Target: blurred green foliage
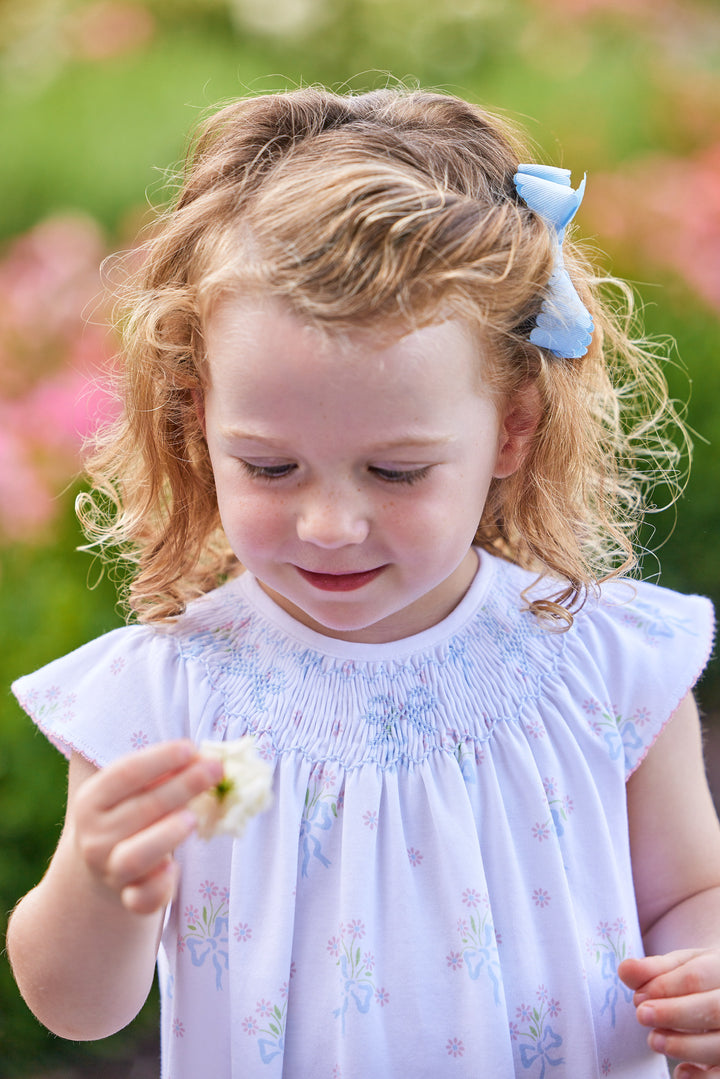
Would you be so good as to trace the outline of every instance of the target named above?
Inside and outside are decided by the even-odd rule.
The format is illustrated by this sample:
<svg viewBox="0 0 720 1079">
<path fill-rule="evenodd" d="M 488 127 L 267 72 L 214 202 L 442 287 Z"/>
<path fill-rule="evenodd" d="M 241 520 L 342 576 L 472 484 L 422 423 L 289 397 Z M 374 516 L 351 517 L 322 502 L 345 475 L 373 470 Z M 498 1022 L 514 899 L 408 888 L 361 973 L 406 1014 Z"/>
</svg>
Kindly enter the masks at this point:
<svg viewBox="0 0 720 1079">
<path fill-rule="evenodd" d="M 150 33 L 130 47 L 98 54 L 86 41 L 85 14 L 103 6 L 86 1 L 6 0 L 0 11 L 0 208 L 0 237 L 16 236 L 51 213 L 70 208 L 85 210 L 104 225 L 110 246 L 130 243 L 146 202 L 162 200 L 166 167 L 181 159 L 187 131 L 205 109 L 228 97 L 313 82 L 365 90 L 398 77 L 453 92 L 524 119 L 547 159 L 593 172 L 619 171 L 649 154 L 690 155 L 720 137 L 720 11 L 711 2 L 637 4 L 635 14 L 612 5 L 524 0 L 448 0 L 443 5 L 421 6 L 414 0 L 304 0 L 305 22 L 284 24 L 282 0 L 255 4 L 215 0 L 131 0 L 123 6 L 151 13 Z M 720 597 L 719 525 L 717 447 L 720 437 L 719 309 L 666 266 L 651 266 L 638 250 L 620 245 L 610 252 L 613 271 L 656 284 L 640 286 L 649 332 L 676 337 L 685 368 L 669 371 L 673 394 L 690 399 L 689 422 L 699 433 L 692 477 L 678 512 L 659 517 L 656 538 L 662 539 L 662 584 Z M 74 552 L 80 538 L 67 492 L 61 516 L 51 535 L 0 549 L 0 676 L 3 684 L 120 623 L 108 579 L 89 591 L 90 559 Z M 6 691 L 0 700 L 0 912 L 6 912 L 40 877 L 58 837 L 64 797 L 64 762 L 27 721 Z M 37 1076 L 62 1059 L 122 1056 L 155 1022 L 155 1002 L 151 1000 L 144 1022 L 97 1048 L 72 1046 L 46 1035 L 22 1005 L 6 964 L 0 964 L 0 1075 Z M 720 711 L 720 672 L 713 667 L 700 694 L 709 709 Z"/>
</svg>

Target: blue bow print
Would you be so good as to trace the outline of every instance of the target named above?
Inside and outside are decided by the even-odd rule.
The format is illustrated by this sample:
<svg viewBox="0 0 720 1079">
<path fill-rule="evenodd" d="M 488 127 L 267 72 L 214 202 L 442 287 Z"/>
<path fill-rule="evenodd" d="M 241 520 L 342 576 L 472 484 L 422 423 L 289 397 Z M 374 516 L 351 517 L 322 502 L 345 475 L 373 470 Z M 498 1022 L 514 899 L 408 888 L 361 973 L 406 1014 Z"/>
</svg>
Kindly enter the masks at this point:
<svg viewBox="0 0 720 1079">
<path fill-rule="evenodd" d="M 550 1056 L 550 1050 L 558 1048 L 562 1043 L 562 1038 L 553 1031 L 548 1025 L 543 1031 L 542 1036 L 534 1045 L 523 1045 L 520 1049 L 520 1056 L 523 1067 L 527 1069 L 531 1067 L 535 1061 L 541 1060 L 541 1070 L 537 1079 L 544 1079 L 545 1075 L 546 1063 L 555 1066 L 564 1063 L 564 1058 Z"/>
</svg>

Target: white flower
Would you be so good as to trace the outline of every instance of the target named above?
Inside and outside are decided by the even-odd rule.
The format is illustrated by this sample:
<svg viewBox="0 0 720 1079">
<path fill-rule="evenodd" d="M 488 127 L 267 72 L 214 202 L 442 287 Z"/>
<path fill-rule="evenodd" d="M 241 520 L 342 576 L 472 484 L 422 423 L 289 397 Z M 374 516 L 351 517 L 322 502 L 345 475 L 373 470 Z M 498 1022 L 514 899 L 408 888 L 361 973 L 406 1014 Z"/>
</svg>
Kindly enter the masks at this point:
<svg viewBox="0 0 720 1079">
<path fill-rule="evenodd" d="M 191 800 L 188 808 L 198 817 L 197 834 L 204 840 L 223 833 L 241 837 L 249 819 L 269 807 L 272 802 L 272 767 L 257 754 L 253 736 L 245 736 L 237 740 L 228 742 L 203 741 L 200 746 L 201 756 L 222 760 L 224 770 L 223 779 L 214 787 Z"/>
</svg>

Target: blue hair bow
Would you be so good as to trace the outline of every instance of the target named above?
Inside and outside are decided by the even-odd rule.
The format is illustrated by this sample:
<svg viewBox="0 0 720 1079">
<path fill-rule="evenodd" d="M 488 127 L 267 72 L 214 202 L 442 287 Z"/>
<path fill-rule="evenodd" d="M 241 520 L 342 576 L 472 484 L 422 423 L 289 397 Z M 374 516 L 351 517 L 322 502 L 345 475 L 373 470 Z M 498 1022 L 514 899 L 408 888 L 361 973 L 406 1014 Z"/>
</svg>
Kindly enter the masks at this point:
<svg viewBox="0 0 720 1079">
<path fill-rule="evenodd" d="M 554 267 L 548 283 L 547 295 L 530 336 L 531 342 L 550 351 L 559 357 L 576 359 L 584 356 L 591 342 L 594 325 L 592 317 L 580 298 L 565 268 L 561 246 L 566 228 L 582 202 L 585 186 L 585 176 L 577 190 L 572 190 L 569 170 L 537 164 L 520 164 L 514 178 L 516 190 L 529 208 L 537 213 L 555 232 L 557 243 Z"/>
</svg>

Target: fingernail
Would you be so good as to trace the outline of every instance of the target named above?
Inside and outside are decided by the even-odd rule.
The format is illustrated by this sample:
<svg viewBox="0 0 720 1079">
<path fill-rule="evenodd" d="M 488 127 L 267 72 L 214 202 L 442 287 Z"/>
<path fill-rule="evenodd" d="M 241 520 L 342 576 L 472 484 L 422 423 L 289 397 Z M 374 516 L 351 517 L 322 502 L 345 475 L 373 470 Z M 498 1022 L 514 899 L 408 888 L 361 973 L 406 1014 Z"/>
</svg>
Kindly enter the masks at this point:
<svg viewBox="0 0 720 1079">
<path fill-rule="evenodd" d="M 212 783 L 220 782 L 224 774 L 224 767 L 222 761 L 215 759 L 206 758 L 205 763 L 206 771 Z"/>
<path fill-rule="evenodd" d="M 649 1043 L 652 1049 L 660 1053 L 664 1051 L 667 1041 L 666 1036 L 658 1032 L 653 1032 L 649 1037 Z"/>
<path fill-rule="evenodd" d="M 638 1020 L 641 1024 L 649 1026 L 656 1026 L 656 1013 L 652 1005 L 644 1004 L 638 1008 L 637 1015 Z"/>
</svg>

